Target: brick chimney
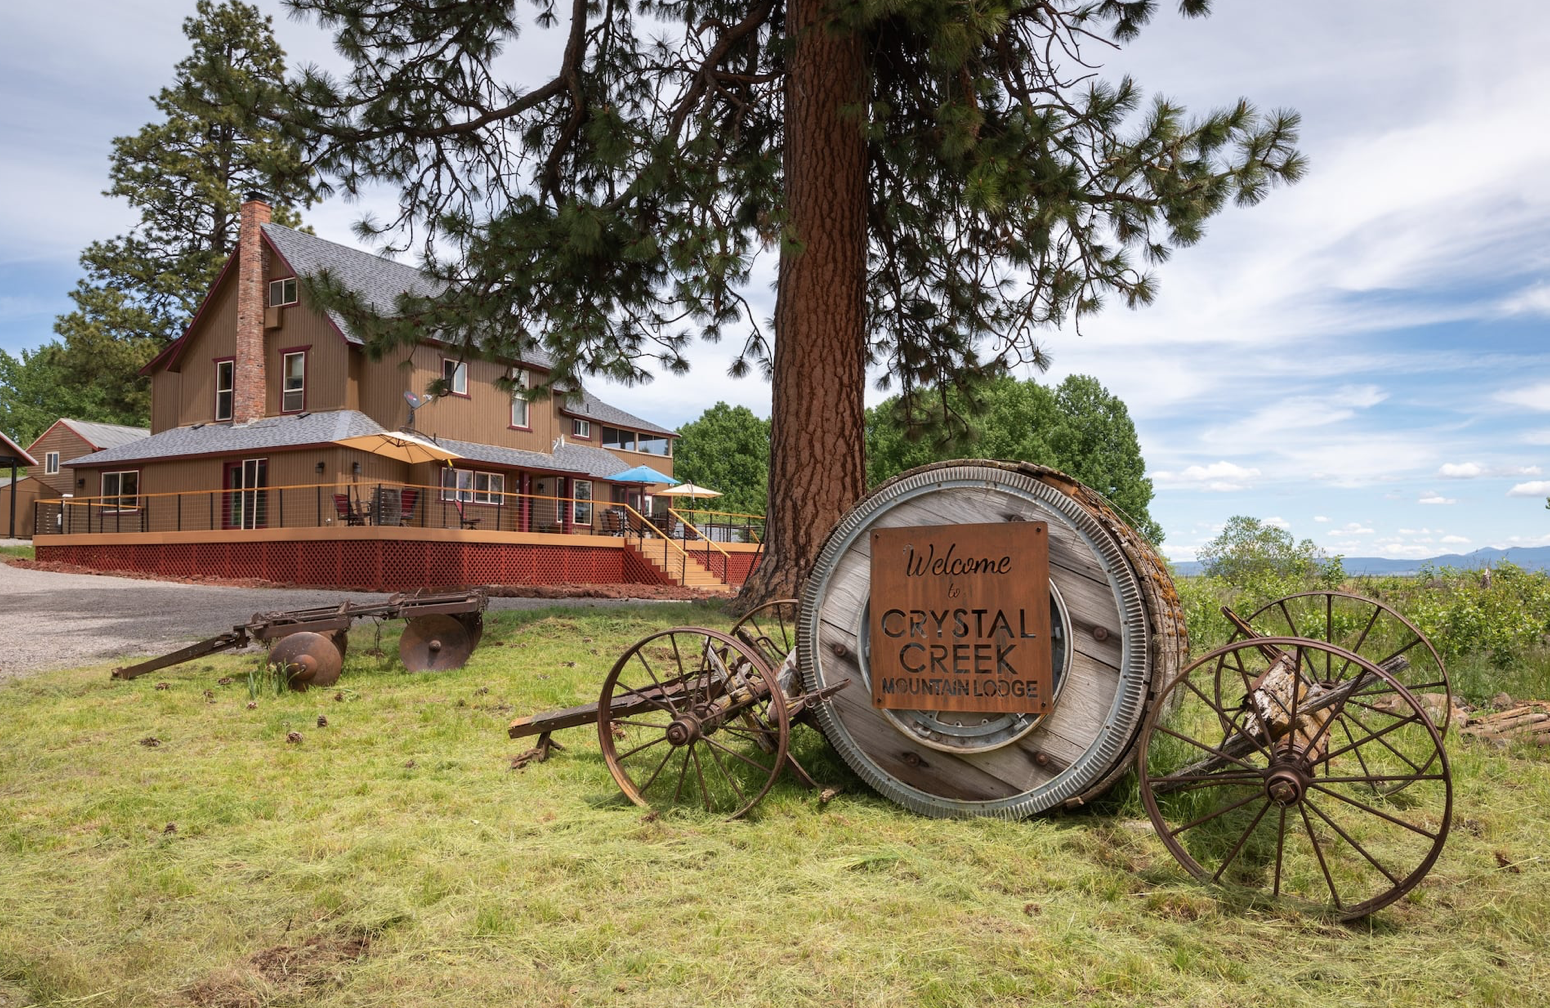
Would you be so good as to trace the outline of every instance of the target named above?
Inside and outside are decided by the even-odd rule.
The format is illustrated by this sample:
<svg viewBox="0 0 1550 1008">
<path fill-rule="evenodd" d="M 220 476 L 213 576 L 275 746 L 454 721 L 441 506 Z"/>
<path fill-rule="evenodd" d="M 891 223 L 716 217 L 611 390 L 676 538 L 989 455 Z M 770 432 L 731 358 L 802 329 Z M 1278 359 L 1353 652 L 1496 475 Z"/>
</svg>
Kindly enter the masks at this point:
<svg viewBox="0 0 1550 1008">
<path fill-rule="evenodd" d="M 266 411 L 265 337 L 264 319 L 267 297 L 267 271 L 260 227 L 270 221 L 272 211 L 263 194 L 254 192 L 248 194 L 240 210 L 240 226 L 238 239 L 237 314 L 233 401 L 233 422 L 241 424 L 263 417 Z"/>
</svg>

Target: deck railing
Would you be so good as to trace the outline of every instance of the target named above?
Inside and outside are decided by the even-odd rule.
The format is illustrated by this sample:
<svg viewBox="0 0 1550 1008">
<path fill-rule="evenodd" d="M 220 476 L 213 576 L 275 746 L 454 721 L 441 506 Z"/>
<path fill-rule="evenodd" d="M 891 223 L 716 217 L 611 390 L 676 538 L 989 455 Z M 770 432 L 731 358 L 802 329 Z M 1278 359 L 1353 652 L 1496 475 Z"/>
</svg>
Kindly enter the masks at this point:
<svg viewBox="0 0 1550 1008">
<path fill-rule="evenodd" d="M 643 516 L 623 505 L 572 497 L 449 489 L 392 482 L 344 483 L 96 497 L 74 497 L 36 502 L 34 513 L 34 535 L 169 532 L 321 527 L 384 526 L 580 534 L 620 535 L 629 531 L 649 537 L 684 536 L 683 522 Z"/>
</svg>

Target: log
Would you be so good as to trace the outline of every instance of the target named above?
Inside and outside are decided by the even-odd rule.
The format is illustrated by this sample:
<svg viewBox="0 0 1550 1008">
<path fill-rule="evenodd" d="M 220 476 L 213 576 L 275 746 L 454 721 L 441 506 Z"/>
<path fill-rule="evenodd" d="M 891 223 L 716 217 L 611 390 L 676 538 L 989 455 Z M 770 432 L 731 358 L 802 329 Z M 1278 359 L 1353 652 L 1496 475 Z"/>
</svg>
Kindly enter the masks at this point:
<svg viewBox="0 0 1550 1008">
<path fill-rule="evenodd" d="M 1048 809 L 1081 805 L 1103 793 L 1126 770 L 1149 704 L 1185 662 L 1188 646 L 1182 610 L 1164 562 L 1096 492 L 1052 469 L 1027 463 L 968 460 L 924 466 L 886 482 L 851 509 L 829 534 L 803 589 L 797 651 L 804 687 L 810 692 L 854 684 L 814 707 L 817 726 L 851 767 L 879 793 L 924 815 L 1019 818 Z M 889 689 L 908 692 L 906 699 L 889 698 Z"/>
</svg>

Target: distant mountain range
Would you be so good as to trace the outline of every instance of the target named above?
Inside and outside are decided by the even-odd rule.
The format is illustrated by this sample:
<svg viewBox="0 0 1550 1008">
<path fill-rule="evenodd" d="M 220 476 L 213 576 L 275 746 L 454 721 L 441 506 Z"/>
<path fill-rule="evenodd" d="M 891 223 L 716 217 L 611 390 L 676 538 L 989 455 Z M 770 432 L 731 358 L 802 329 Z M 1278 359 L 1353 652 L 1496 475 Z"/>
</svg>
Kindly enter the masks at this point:
<svg viewBox="0 0 1550 1008">
<path fill-rule="evenodd" d="M 1480 569 L 1508 562 L 1529 571 L 1550 570 L 1550 546 L 1545 547 L 1500 549 L 1484 548 L 1465 554 L 1448 554 L 1425 559 L 1396 559 L 1373 557 L 1342 557 L 1344 572 L 1354 575 L 1417 575 L 1423 567 L 1450 567 L 1464 569 Z M 1201 564 L 1191 561 L 1173 564 L 1175 572 L 1181 576 L 1193 576 L 1201 573 Z"/>
</svg>

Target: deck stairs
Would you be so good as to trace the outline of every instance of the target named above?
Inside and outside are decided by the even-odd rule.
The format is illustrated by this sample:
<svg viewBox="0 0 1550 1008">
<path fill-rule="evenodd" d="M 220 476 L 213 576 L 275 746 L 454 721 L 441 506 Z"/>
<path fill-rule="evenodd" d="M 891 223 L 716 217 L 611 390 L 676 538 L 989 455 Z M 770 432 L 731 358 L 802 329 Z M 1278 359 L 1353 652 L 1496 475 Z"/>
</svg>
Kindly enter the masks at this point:
<svg viewBox="0 0 1550 1008">
<path fill-rule="evenodd" d="M 727 588 L 727 584 L 710 571 L 690 552 L 687 557 L 666 540 L 659 538 L 648 538 L 629 541 L 627 546 L 664 576 L 672 584 L 695 588 Z"/>
</svg>

